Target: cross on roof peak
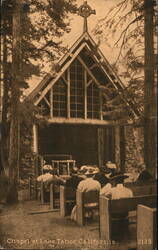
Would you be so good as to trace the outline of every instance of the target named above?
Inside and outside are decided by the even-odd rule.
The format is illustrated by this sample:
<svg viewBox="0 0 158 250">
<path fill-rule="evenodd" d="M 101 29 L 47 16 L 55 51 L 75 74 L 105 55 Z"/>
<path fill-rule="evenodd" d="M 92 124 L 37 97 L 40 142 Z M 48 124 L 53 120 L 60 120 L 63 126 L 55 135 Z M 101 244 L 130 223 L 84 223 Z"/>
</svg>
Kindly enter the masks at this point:
<svg viewBox="0 0 158 250">
<path fill-rule="evenodd" d="M 78 10 L 78 14 L 84 18 L 84 22 L 83 31 L 84 32 L 88 31 L 87 18 L 92 14 L 96 14 L 96 12 L 97 11 L 93 10 L 92 9 L 87 3 L 87 1 L 83 1 L 85 2 L 80 6 Z"/>
</svg>

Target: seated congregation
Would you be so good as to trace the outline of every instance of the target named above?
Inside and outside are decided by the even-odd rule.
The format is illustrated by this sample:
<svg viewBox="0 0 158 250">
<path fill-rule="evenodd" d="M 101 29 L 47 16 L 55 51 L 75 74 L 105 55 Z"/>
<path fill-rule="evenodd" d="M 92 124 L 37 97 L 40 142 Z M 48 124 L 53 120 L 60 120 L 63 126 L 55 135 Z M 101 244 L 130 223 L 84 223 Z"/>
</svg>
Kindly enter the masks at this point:
<svg viewBox="0 0 158 250">
<path fill-rule="evenodd" d="M 118 171 L 115 163 L 108 162 L 100 169 L 95 166 L 83 166 L 79 168 L 73 167 L 71 175 L 66 178 L 64 178 L 55 173 L 50 165 L 44 165 L 42 175 L 37 178 L 37 181 L 42 183 L 44 192 L 45 201 L 48 202 L 57 197 L 59 201 L 60 211 L 60 217 L 70 216 L 71 220 L 76 221 L 77 225 L 82 226 L 86 223 L 93 222 L 97 217 L 97 224 L 99 221 L 99 234 L 101 239 L 110 240 L 112 239 L 112 232 L 118 230 L 121 234 L 121 238 L 125 233 L 125 237 L 127 237 L 129 222 L 129 211 L 136 211 L 139 205 L 145 205 L 150 210 L 156 207 L 156 188 L 155 181 L 145 168 L 144 164 L 140 167 L 140 171 L 135 181 L 129 183 L 129 175 Z M 56 196 L 52 193 L 58 190 L 58 196 Z M 140 223 L 137 215 L 136 223 Z M 136 234 L 140 235 L 140 228 Z M 154 229 L 150 230 L 152 235 Z M 150 214 L 154 216 L 154 211 Z M 139 215 L 140 219 L 142 215 Z"/>
</svg>

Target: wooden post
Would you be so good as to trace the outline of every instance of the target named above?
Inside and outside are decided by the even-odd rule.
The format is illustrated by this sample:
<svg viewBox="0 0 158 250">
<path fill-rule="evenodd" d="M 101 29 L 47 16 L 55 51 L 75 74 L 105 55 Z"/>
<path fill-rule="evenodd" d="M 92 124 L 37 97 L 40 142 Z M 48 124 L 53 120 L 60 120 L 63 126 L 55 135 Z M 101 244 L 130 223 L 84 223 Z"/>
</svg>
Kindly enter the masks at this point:
<svg viewBox="0 0 158 250">
<path fill-rule="evenodd" d="M 102 91 L 100 88 L 99 90 L 100 104 L 100 119 L 103 120 L 103 98 Z"/>
<path fill-rule="evenodd" d="M 54 193 L 55 191 L 54 190 L 55 186 L 52 184 L 50 184 L 50 208 L 53 210 L 55 207 L 55 200 Z"/>
<path fill-rule="evenodd" d="M 31 196 L 31 178 L 29 176 L 28 185 L 29 189 L 28 187 L 29 190 L 29 199 L 30 201 L 32 197 Z"/>
<path fill-rule="evenodd" d="M 67 88 L 67 118 L 70 118 L 70 87 L 71 83 L 70 76 L 70 68 L 68 68 L 67 71 L 67 83 L 68 81 Z"/>
<path fill-rule="evenodd" d="M 50 90 L 50 116 L 52 119 L 53 115 L 53 86 Z"/>
<path fill-rule="evenodd" d="M 44 185 L 43 181 L 41 181 L 40 190 L 41 200 L 41 204 L 44 204 Z"/>
<path fill-rule="evenodd" d="M 121 127 L 117 126 L 115 128 L 115 161 L 116 165 L 120 168 L 120 145 L 121 147 L 120 142 L 120 128 Z"/>
<path fill-rule="evenodd" d="M 120 128 L 120 170 L 123 172 L 125 172 L 125 161 L 126 157 L 125 148 L 125 142 L 126 144 L 125 139 L 125 133 L 124 128 L 122 125 Z"/>
<path fill-rule="evenodd" d="M 104 162 L 104 128 L 98 128 L 98 163 L 99 167 L 102 167 Z"/>
<path fill-rule="evenodd" d="M 157 249 L 156 244 L 156 209 L 152 208 L 142 205 L 138 205 L 137 212 L 137 250 L 150 250 Z"/>
<path fill-rule="evenodd" d="M 66 215 L 66 196 L 65 187 L 64 186 L 60 186 L 60 215 L 61 217 L 65 217 Z"/>
<path fill-rule="evenodd" d="M 33 124 L 33 152 L 36 154 L 38 154 L 38 136 L 37 125 Z"/>
<path fill-rule="evenodd" d="M 85 69 L 84 72 L 84 118 L 87 119 L 87 73 Z"/>
<path fill-rule="evenodd" d="M 84 222 L 84 211 L 83 207 L 84 209 L 83 205 L 84 207 L 83 200 L 83 192 L 77 191 L 76 194 L 76 206 L 77 224 L 81 226 L 83 226 Z"/>
<path fill-rule="evenodd" d="M 110 208 L 110 200 L 107 198 L 103 196 L 100 196 L 99 206 L 100 210 L 100 238 L 106 240 L 110 240 L 111 238 L 111 225 L 109 212 Z"/>
</svg>

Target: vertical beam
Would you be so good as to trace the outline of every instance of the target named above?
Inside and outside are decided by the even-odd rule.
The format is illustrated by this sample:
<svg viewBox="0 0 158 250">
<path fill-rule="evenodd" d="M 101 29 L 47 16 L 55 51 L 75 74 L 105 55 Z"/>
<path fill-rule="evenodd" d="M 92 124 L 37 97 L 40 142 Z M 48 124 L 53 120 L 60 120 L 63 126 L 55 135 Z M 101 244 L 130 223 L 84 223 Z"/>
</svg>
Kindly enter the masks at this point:
<svg viewBox="0 0 158 250">
<path fill-rule="evenodd" d="M 37 154 L 38 154 L 38 136 L 37 125 L 33 124 L 33 152 Z"/>
<path fill-rule="evenodd" d="M 125 172 L 125 161 L 126 157 L 125 142 L 125 130 L 123 126 L 121 126 L 120 129 L 120 170 L 123 172 Z"/>
<path fill-rule="evenodd" d="M 52 119 L 53 115 L 53 86 L 50 90 L 50 116 Z"/>
<path fill-rule="evenodd" d="M 103 100 L 102 91 L 103 90 L 99 89 L 100 103 L 100 119 L 103 120 Z"/>
<path fill-rule="evenodd" d="M 65 217 L 66 215 L 66 187 L 62 186 L 60 186 L 60 215 L 61 217 Z"/>
<path fill-rule="evenodd" d="M 84 118 L 87 119 L 87 73 L 85 69 L 84 70 Z"/>
<path fill-rule="evenodd" d="M 70 69 L 68 66 L 67 73 L 67 83 L 68 81 L 67 88 L 67 118 L 70 118 L 70 88 L 71 84 L 70 73 Z"/>
<path fill-rule="evenodd" d="M 102 167 L 103 166 L 104 158 L 104 128 L 100 128 L 96 129 L 98 130 L 98 163 L 99 167 Z"/>
<path fill-rule="evenodd" d="M 111 158 L 112 162 L 115 162 L 115 128 L 113 125 L 111 128 L 109 142 L 110 142 L 110 146 Z"/>
<path fill-rule="evenodd" d="M 41 198 L 40 196 L 41 200 L 41 204 L 44 204 L 44 184 L 42 180 L 41 182 L 40 188 L 40 192 Z"/>
<path fill-rule="evenodd" d="M 31 178 L 29 177 L 28 183 L 28 187 L 29 193 L 28 191 L 29 195 L 29 198 L 27 199 L 31 200 L 32 196 L 31 198 Z"/>
<path fill-rule="evenodd" d="M 120 128 L 121 127 L 117 126 L 115 128 L 115 161 L 116 165 L 120 168 Z"/>
</svg>

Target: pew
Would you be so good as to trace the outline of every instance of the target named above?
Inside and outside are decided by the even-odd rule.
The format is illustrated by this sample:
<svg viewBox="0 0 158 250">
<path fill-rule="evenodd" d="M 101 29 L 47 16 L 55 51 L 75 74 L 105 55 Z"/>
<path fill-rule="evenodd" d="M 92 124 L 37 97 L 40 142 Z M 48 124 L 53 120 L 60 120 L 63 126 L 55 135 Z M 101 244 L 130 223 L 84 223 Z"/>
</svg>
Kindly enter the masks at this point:
<svg viewBox="0 0 158 250">
<path fill-rule="evenodd" d="M 83 192 L 77 191 L 76 194 L 76 206 L 77 224 L 81 226 L 83 226 L 85 222 L 84 219 L 84 215 L 85 211 L 87 211 L 91 209 L 98 208 L 99 208 L 99 191 L 95 191 Z M 96 205 L 89 207 L 88 203 L 96 203 Z"/>
<path fill-rule="evenodd" d="M 75 205 L 76 201 L 76 190 L 72 189 L 72 187 L 60 186 L 60 215 L 61 217 L 65 217 L 65 216 L 70 214 L 68 213 L 72 211 L 69 211 L 70 206 L 71 208 Z"/>
<path fill-rule="evenodd" d="M 156 208 L 152 208 L 147 206 L 142 205 L 138 205 L 137 212 L 137 250 L 150 250 L 157 249 L 156 242 L 156 231 L 157 227 L 156 222 L 156 212 L 157 214 Z"/>
<path fill-rule="evenodd" d="M 157 192 L 157 184 L 154 180 L 154 182 L 147 182 L 146 184 L 137 182 L 125 183 L 124 182 L 124 186 L 131 189 L 135 197 L 136 196 L 145 195 L 156 194 Z"/>
<path fill-rule="evenodd" d="M 112 222 L 117 215 L 119 216 L 124 214 L 128 214 L 129 211 L 132 211 L 137 209 L 137 205 L 140 204 L 146 205 L 149 206 L 156 206 L 156 201 L 157 201 L 156 197 L 158 196 L 154 195 L 150 195 L 138 196 L 130 198 L 125 198 L 117 200 L 111 200 L 108 198 L 102 195 L 101 195 L 99 200 L 100 216 L 100 238 L 103 239 L 107 240 L 111 240 L 112 234 Z"/>
</svg>

